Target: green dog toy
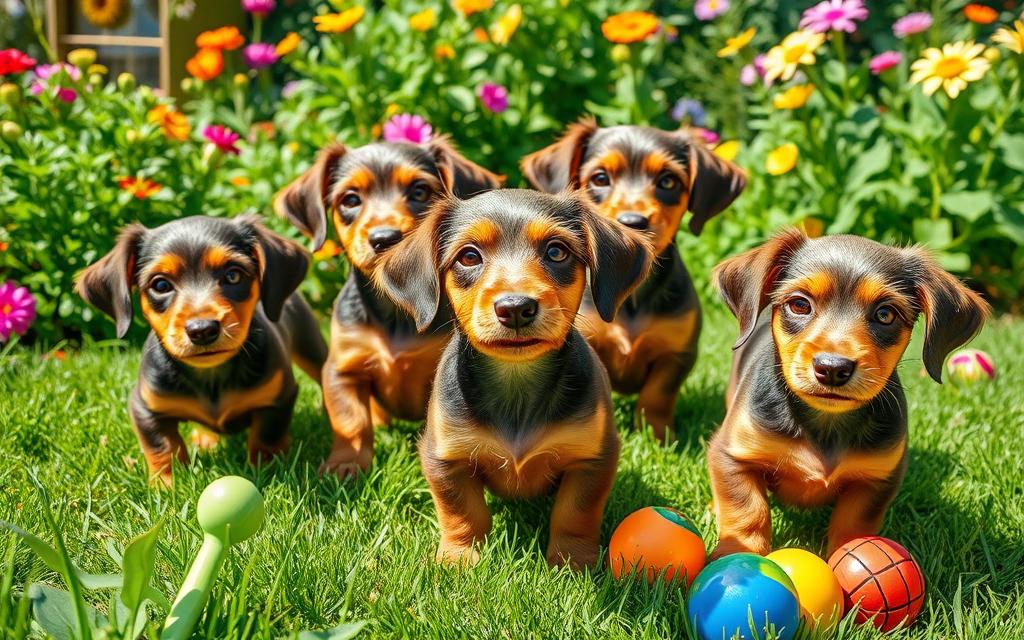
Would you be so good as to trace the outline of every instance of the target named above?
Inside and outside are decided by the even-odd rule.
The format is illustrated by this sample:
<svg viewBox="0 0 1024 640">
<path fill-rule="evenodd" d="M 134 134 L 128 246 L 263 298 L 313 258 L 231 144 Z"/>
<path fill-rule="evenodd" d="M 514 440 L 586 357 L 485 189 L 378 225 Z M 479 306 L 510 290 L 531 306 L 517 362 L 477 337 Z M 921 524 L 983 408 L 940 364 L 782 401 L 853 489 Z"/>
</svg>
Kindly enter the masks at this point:
<svg viewBox="0 0 1024 640">
<path fill-rule="evenodd" d="M 226 476 L 211 483 L 202 493 L 197 504 L 197 519 L 204 532 L 204 541 L 175 599 L 161 635 L 161 640 L 184 640 L 190 636 L 209 597 L 212 586 L 227 555 L 229 547 L 249 538 L 261 528 L 265 517 L 263 497 L 255 486 L 247 479 L 236 476 Z"/>
</svg>

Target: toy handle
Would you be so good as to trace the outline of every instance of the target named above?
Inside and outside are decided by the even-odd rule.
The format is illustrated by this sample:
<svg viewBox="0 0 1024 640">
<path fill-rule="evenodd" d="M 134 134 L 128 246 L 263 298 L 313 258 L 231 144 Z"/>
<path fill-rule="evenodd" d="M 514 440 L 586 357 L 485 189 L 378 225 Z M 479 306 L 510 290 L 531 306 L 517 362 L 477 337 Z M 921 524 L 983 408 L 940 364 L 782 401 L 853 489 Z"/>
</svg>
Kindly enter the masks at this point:
<svg viewBox="0 0 1024 640">
<path fill-rule="evenodd" d="M 208 600 L 212 586 L 226 557 L 227 546 L 224 541 L 207 533 L 202 545 L 186 577 L 183 582 L 164 625 L 164 629 L 160 636 L 161 640 L 185 640 L 190 637 L 196 623 Z"/>
</svg>

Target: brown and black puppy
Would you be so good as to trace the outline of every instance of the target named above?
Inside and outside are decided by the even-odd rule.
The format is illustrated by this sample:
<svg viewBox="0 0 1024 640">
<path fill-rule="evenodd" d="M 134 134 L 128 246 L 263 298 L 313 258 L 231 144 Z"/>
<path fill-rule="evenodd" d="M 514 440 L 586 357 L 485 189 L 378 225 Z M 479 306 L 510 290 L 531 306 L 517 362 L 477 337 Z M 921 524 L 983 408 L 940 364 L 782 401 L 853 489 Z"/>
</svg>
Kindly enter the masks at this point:
<svg viewBox="0 0 1024 640">
<path fill-rule="evenodd" d="M 717 266 L 715 276 L 720 292 L 740 323 L 727 399 L 727 417 L 709 444 L 708 461 L 720 537 L 715 557 L 741 550 L 765 554 L 771 550 L 771 526 L 767 490 L 784 502 L 806 508 L 834 502 L 828 536 L 828 553 L 855 537 L 878 534 L 886 510 L 902 482 L 906 467 L 907 406 L 896 368 L 906 348 L 919 313 L 927 319 L 922 361 L 930 375 L 939 383 L 945 355 L 976 335 L 989 311 L 987 303 L 942 269 L 920 248 L 897 249 L 851 235 L 811 239 L 794 229 Z"/>
<path fill-rule="evenodd" d="M 77 285 L 82 298 L 116 320 L 118 337 L 125 335 L 132 321 L 132 288 L 139 290 L 142 313 L 152 329 L 145 343 L 138 383 L 129 400 L 129 411 L 151 473 L 170 484 L 173 459 L 188 463 L 187 449 L 178 429 L 181 421 L 194 421 L 215 432 L 229 434 L 249 428 L 248 446 L 251 461 L 286 450 L 292 412 L 298 389 L 291 370 L 293 361 L 318 382 L 327 350 L 312 311 L 295 290 L 306 274 L 310 258 L 300 246 L 265 229 L 254 216 L 223 219 L 196 216 L 178 220 L 151 230 L 135 223 L 123 230 L 113 251 L 81 273 Z M 196 440 L 202 446 L 210 446 L 217 438 L 207 435 Z"/>
<path fill-rule="evenodd" d="M 686 210 L 692 211 L 689 228 L 698 235 L 706 221 L 727 207 L 741 193 L 747 181 L 744 173 L 733 164 L 720 159 L 685 131 L 672 132 L 637 126 L 598 127 L 591 119 L 572 125 L 558 142 L 523 159 L 523 171 L 535 187 L 552 194 L 569 188 L 581 188 L 604 217 L 646 234 L 658 255 L 650 274 L 611 322 L 603 321 L 588 302 L 583 305 L 581 329 L 607 368 L 615 391 L 637 394 L 637 424 L 649 423 L 661 440 L 671 431 L 679 388 L 695 363 L 701 323 L 701 310 L 694 286 L 675 244 L 675 236 Z"/>
<path fill-rule="evenodd" d="M 391 416 L 409 420 L 423 420 L 436 365 L 450 332 L 450 312 L 443 308 L 432 326 L 420 335 L 411 317 L 380 292 L 370 279 L 376 264 L 385 253 L 403 250 L 398 245 L 420 222 L 431 205 L 446 190 L 465 197 L 500 186 L 500 178 L 459 155 L 442 137 L 424 145 L 400 143 L 378 143 L 351 149 L 337 143 L 323 150 L 312 168 L 281 192 L 274 203 L 277 211 L 313 239 L 315 249 L 325 242 L 330 214 L 352 270 L 334 305 L 329 354 L 323 373 L 324 399 L 334 435 L 334 446 L 320 470 L 346 477 L 369 468 L 373 457 L 374 425 L 387 423 Z"/>
<path fill-rule="evenodd" d="M 475 547 L 491 529 L 491 516 L 484 498 L 484 487 L 505 498 L 524 498 L 555 491 L 547 558 L 551 564 L 592 565 L 597 558 L 601 519 L 615 474 L 619 447 L 607 377 L 596 355 L 574 326 L 590 269 L 590 284 L 597 311 L 608 320 L 647 271 L 651 255 L 643 240 L 604 220 L 576 196 L 554 196 L 526 190 L 498 190 L 468 199 L 442 201 L 401 251 L 384 258 L 378 276 L 381 286 L 412 314 L 421 330 L 431 325 L 444 297 L 452 304 L 456 329 L 439 362 L 419 454 L 438 514 L 441 531 L 438 561 L 473 562 L 478 558 Z"/>
</svg>

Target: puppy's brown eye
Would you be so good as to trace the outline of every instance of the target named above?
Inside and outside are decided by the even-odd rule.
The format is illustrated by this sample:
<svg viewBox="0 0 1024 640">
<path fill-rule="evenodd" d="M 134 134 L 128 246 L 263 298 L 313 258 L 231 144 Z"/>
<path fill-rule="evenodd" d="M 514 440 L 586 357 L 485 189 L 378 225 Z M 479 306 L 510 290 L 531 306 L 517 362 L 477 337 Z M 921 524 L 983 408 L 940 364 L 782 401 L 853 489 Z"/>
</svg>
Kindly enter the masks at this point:
<svg viewBox="0 0 1024 640">
<path fill-rule="evenodd" d="M 164 295 L 172 292 L 174 288 L 172 283 L 167 279 L 163 277 L 157 277 L 150 282 L 150 289 L 154 292 L 160 295 Z"/>
<path fill-rule="evenodd" d="M 349 192 L 344 195 L 341 200 L 341 205 L 346 208 L 353 208 L 358 207 L 361 203 L 361 199 L 358 194 L 353 192 Z"/>
<path fill-rule="evenodd" d="M 228 270 L 224 275 L 224 283 L 231 285 L 235 285 L 239 284 L 242 280 L 243 275 L 240 269 L 234 268 Z"/>
<path fill-rule="evenodd" d="M 545 254 L 548 260 L 558 263 L 566 260 L 569 256 L 568 250 L 562 242 L 554 241 L 549 243 L 545 251 Z"/>
<path fill-rule="evenodd" d="M 674 190 L 678 185 L 678 181 L 676 177 L 670 174 L 663 174 L 658 178 L 657 185 L 658 188 L 664 190 Z"/>
<path fill-rule="evenodd" d="M 473 247 L 466 247 L 460 251 L 456 259 L 459 264 L 466 267 L 473 267 L 482 264 L 482 257 L 479 251 Z"/>
<path fill-rule="evenodd" d="M 895 321 L 896 317 L 895 309 L 887 305 L 881 305 L 875 311 L 874 318 L 876 322 L 884 325 L 888 325 Z"/>
<path fill-rule="evenodd" d="M 592 175 L 589 181 L 591 185 L 599 187 L 606 187 L 610 185 L 611 181 L 610 176 L 604 170 L 599 170 Z"/>
<path fill-rule="evenodd" d="M 800 297 L 793 297 L 785 303 L 790 312 L 796 315 L 806 315 L 812 312 L 812 308 L 811 303 L 806 298 Z"/>
<path fill-rule="evenodd" d="M 430 188 L 424 183 L 418 182 L 414 183 L 409 189 L 407 195 L 410 201 L 421 203 L 428 201 L 432 193 Z"/>
</svg>

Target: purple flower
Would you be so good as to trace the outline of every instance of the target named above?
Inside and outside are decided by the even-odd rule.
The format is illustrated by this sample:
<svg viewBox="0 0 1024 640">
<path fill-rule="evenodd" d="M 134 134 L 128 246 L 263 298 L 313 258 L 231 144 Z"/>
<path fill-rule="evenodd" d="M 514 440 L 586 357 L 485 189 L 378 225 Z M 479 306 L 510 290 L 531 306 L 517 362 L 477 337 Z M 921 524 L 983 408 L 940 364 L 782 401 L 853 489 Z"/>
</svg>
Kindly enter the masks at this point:
<svg viewBox="0 0 1024 640">
<path fill-rule="evenodd" d="M 24 335 L 36 317 L 36 301 L 27 288 L 19 287 L 10 280 L 0 286 L 0 342 L 6 342 L 12 334 Z"/>
<path fill-rule="evenodd" d="M 712 20 L 722 15 L 728 11 L 730 5 L 728 0 L 697 0 L 694 9 L 694 14 L 699 20 L 706 21 Z"/>
<path fill-rule="evenodd" d="M 243 57 L 246 63 L 250 68 L 257 69 L 265 68 L 275 63 L 278 59 L 275 45 L 267 43 L 253 43 L 243 48 Z"/>
<path fill-rule="evenodd" d="M 898 65 L 903 59 L 902 53 L 895 51 L 885 51 L 871 58 L 869 64 L 869 68 L 872 74 L 879 75 L 889 69 Z"/>
<path fill-rule="evenodd" d="M 898 38 L 904 38 L 927 30 L 933 25 L 933 18 L 928 12 L 916 12 L 905 15 L 894 23 L 892 28 L 894 35 Z"/>
<path fill-rule="evenodd" d="M 753 64 L 747 64 L 741 69 L 740 76 L 740 82 L 745 86 L 753 86 L 760 78 L 756 68 Z"/>
<path fill-rule="evenodd" d="M 803 15 L 798 27 L 817 33 L 823 33 L 829 31 L 843 31 L 849 33 L 855 32 L 857 26 L 857 22 L 865 20 L 868 15 L 868 11 L 864 6 L 862 0 L 823 0 L 822 2 L 807 9 Z"/>
<path fill-rule="evenodd" d="M 404 113 L 394 116 L 384 124 L 383 131 L 384 139 L 389 142 L 410 142 L 416 144 L 426 143 L 431 139 L 432 127 L 421 116 Z"/>
<path fill-rule="evenodd" d="M 677 100 L 671 111 L 671 117 L 678 122 L 688 119 L 690 123 L 698 127 L 703 126 L 706 122 L 706 113 L 701 103 L 697 100 L 688 98 Z"/>
<path fill-rule="evenodd" d="M 495 113 L 503 113 L 508 107 L 508 93 L 506 88 L 499 84 L 486 82 L 478 87 L 477 94 L 484 106 L 489 110 Z"/>
<path fill-rule="evenodd" d="M 247 12 L 256 14 L 260 16 L 265 16 L 274 10 L 276 5 L 276 0 L 241 0 L 241 7 Z"/>
<path fill-rule="evenodd" d="M 238 133 L 227 127 L 222 125 L 209 125 L 204 129 L 203 134 L 208 141 L 223 153 L 238 155 L 240 151 L 236 144 L 240 137 Z"/>
</svg>

